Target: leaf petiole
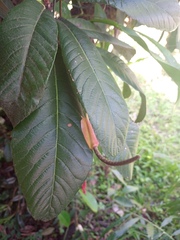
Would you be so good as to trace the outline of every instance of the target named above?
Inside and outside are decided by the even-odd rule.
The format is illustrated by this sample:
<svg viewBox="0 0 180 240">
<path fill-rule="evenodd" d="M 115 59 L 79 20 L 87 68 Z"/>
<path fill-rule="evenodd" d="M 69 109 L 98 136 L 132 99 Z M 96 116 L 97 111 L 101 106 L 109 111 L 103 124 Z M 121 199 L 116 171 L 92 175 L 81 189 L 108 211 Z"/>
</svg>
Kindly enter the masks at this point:
<svg viewBox="0 0 180 240">
<path fill-rule="evenodd" d="M 119 161 L 112 161 L 108 159 L 100 153 L 97 147 L 94 147 L 93 149 L 95 153 L 99 160 L 100 160 L 104 163 L 111 166 L 120 166 L 129 164 L 138 160 L 139 160 L 140 156 L 138 155 L 135 156 L 131 158 L 125 160 Z"/>
<path fill-rule="evenodd" d="M 92 149 L 98 158 L 100 160 L 104 163 L 111 166 L 120 166 L 129 164 L 135 161 L 139 160 L 140 156 L 138 155 L 135 156 L 131 158 L 121 161 L 112 161 L 108 159 L 99 152 L 98 148 L 99 142 L 96 136 L 93 128 L 87 114 L 86 115 L 85 117 L 82 117 L 81 124 L 81 129 L 84 136 L 86 142 L 89 148 Z"/>
</svg>

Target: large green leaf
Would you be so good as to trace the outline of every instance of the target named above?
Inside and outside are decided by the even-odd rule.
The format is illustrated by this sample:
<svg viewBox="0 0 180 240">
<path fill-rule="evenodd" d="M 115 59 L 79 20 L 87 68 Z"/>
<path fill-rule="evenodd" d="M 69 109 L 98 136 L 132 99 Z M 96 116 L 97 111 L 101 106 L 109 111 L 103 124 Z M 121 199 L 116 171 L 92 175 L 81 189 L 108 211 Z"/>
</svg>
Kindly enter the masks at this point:
<svg viewBox="0 0 180 240">
<path fill-rule="evenodd" d="M 44 6 L 36 1 L 32 0 L 25 0 L 25 1 L 12 9 L 4 20 L 0 27 L 0 70 L 1 68 L 0 77 L 0 105 L 4 110 L 13 124 L 15 126 L 32 112 L 37 106 L 44 92 L 45 87 L 53 65 L 57 49 L 57 25 L 51 13 L 45 10 Z"/>
<path fill-rule="evenodd" d="M 69 21 L 84 31 L 90 38 L 97 39 L 100 41 L 107 42 L 112 44 L 118 48 L 118 50 L 119 54 L 123 55 L 128 61 L 133 57 L 136 52 L 134 48 L 124 42 L 123 42 L 107 33 L 108 32 L 104 32 L 96 26 L 90 22 L 83 19 L 77 18 L 69 19 Z"/>
<path fill-rule="evenodd" d="M 137 117 L 136 122 L 139 122 L 143 120 L 146 114 L 146 98 L 138 82 L 138 80 L 136 76 L 128 66 L 128 65 L 124 63 L 124 61 L 114 54 L 106 51 L 102 49 L 99 49 L 100 52 L 103 58 L 106 63 L 117 76 L 119 77 L 126 83 L 132 87 L 136 90 L 139 91 L 141 99 L 141 104 L 139 112 Z"/>
<path fill-rule="evenodd" d="M 180 20 L 180 7 L 177 0 L 95 0 L 97 1 L 95 2 L 108 4 L 125 12 L 131 17 L 136 20 L 143 24 L 145 24 L 150 27 L 154 27 L 162 30 L 171 31 L 175 29 L 179 24 Z M 96 1 L 92 0 L 79 0 L 82 2 L 90 2 L 92 3 Z"/>
<path fill-rule="evenodd" d="M 81 131 L 80 124 L 81 117 L 77 111 L 77 107 L 76 100 L 72 94 L 71 88 L 65 68 L 60 55 L 58 55 L 55 65 L 51 73 L 45 93 L 36 110 L 18 125 L 13 131 L 12 149 L 15 169 L 21 189 L 26 199 L 30 211 L 34 218 L 46 221 L 56 217 L 65 206 L 69 203 L 81 186 L 87 176 L 92 164 L 92 152 L 88 149 Z"/>
<path fill-rule="evenodd" d="M 93 127 L 102 147 L 103 151 L 108 156 L 110 155 L 115 156 L 121 151 L 125 141 L 129 122 L 128 112 L 126 104 L 122 97 L 119 89 L 98 51 L 84 32 L 66 20 L 62 19 L 58 22 L 59 28 L 59 37 L 65 64 L 72 79 L 71 83 L 75 89 L 75 90 L 85 109 L 88 114 Z"/>
<path fill-rule="evenodd" d="M 162 30 L 171 31 L 175 29 L 179 24 L 180 20 L 180 7 L 177 0 L 135 0 L 137 1 L 131 0 L 121 0 L 123 1 L 116 0 L 116 7 L 125 12 L 134 19 L 138 20 L 140 23 L 145 24 L 150 27 L 154 27 Z M 114 0 L 111 1 L 114 2 Z"/>
</svg>

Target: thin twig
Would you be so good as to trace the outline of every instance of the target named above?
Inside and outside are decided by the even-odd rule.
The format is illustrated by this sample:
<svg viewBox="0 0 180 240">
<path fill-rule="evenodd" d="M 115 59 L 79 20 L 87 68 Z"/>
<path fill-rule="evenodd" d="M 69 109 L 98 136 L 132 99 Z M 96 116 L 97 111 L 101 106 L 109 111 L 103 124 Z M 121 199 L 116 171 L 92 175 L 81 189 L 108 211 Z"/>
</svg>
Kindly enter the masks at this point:
<svg viewBox="0 0 180 240">
<path fill-rule="evenodd" d="M 60 19 L 62 16 L 62 0 L 59 0 L 59 9 Z"/>
<path fill-rule="evenodd" d="M 54 17 L 55 8 L 56 0 L 53 0 L 53 15 Z"/>
<path fill-rule="evenodd" d="M 165 31 L 162 31 L 162 32 L 158 41 L 158 44 L 160 42 L 164 35 Z"/>
</svg>

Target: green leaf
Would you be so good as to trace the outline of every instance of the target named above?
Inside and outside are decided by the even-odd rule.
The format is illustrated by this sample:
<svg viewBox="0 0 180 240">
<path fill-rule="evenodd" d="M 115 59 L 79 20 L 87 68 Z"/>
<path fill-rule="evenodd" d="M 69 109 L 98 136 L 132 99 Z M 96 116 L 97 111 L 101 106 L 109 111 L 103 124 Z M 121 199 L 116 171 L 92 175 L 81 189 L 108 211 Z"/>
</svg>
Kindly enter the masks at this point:
<svg viewBox="0 0 180 240">
<path fill-rule="evenodd" d="M 111 169 L 111 171 L 117 178 L 122 184 L 127 185 L 123 178 L 122 174 L 117 170 L 115 169 Z"/>
<path fill-rule="evenodd" d="M 9 223 L 10 221 L 14 216 L 15 215 L 11 215 L 6 217 L 0 218 L 0 224 L 4 224 L 2 225 Z"/>
<path fill-rule="evenodd" d="M 180 235 L 180 229 L 177 230 L 171 235 L 174 236 Z"/>
<path fill-rule="evenodd" d="M 140 221 L 139 220 L 138 216 L 137 218 L 133 218 L 131 219 L 120 227 L 120 229 L 115 232 L 116 236 L 116 237 L 120 237 L 124 235 L 124 233 L 126 233 L 130 227 L 131 228 L 136 222 Z"/>
<path fill-rule="evenodd" d="M 127 106 L 121 94 L 120 90 L 106 66 L 98 51 L 84 32 L 66 20 L 61 19 L 58 23 L 59 27 L 59 37 L 65 64 L 72 79 L 71 83 L 77 93 L 78 96 L 85 109 L 88 114 L 93 127 L 102 148 L 107 157 L 116 155 L 121 152 L 125 141 L 129 123 L 129 120 Z"/>
<path fill-rule="evenodd" d="M 127 214 L 119 218 L 116 219 L 118 220 L 113 221 L 102 231 L 100 235 L 100 239 L 103 239 L 106 234 L 112 232 L 112 228 L 113 230 L 116 226 L 117 227 L 131 215 L 129 214 Z M 115 240 L 116 238 L 115 239 L 115 235 L 114 233 L 114 237 L 110 238 L 112 237 L 109 238 L 108 236 L 107 240 L 113 240 L 111 239 Z M 109 236 L 111 236 L 110 234 Z"/>
<path fill-rule="evenodd" d="M 131 86 L 136 90 L 142 93 L 143 93 L 138 81 L 137 77 L 136 76 L 133 72 L 123 60 L 114 54 L 112 53 L 99 48 L 100 53 L 107 65 L 111 68 L 114 73 L 118 76 L 125 82 Z"/>
<path fill-rule="evenodd" d="M 81 196 L 83 200 L 86 204 L 92 211 L 96 213 L 98 210 L 98 204 L 95 197 L 89 192 L 87 190 L 85 195 L 81 190 L 79 191 Z"/>
<path fill-rule="evenodd" d="M 81 131 L 80 124 L 81 117 L 78 112 L 78 107 L 69 82 L 68 76 L 66 72 L 62 57 L 59 52 L 56 60 L 54 69 L 52 70 L 44 96 L 40 102 L 37 109 L 17 126 L 13 131 L 12 140 L 12 147 L 15 169 L 21 189 L 26 199 L 29 210 L 35 219 L 39 219 L 45 221 L 49 220 L 57 216 L 66 206 L 72 199 L 86 178 L 91 168 L 92 160 L 92 153 L 88 148 Z"/>
<path fill-rule="evenodd" d="M 112 6 L 119 9 L 124 12 L 125 12 L 132 18 L 143 24 L 145 24 L 150 27 L 154 27 L 162 30 L 171 31 L 175 29 L 179 24 L 180 20 L 180 7 L 177 0 L 135 0 L 99 0 L 95 2 L 102 3 L 104 3 Z M 79 0 L 82 2 L 94 2 L 94 0 Z"/>
<path fill-rule="evenodd" d="M 106 51 L 102 49 L 99 49 L 101 55 L 106 63 L 117 76 L 119 77 L 126 83 L 132 87 L 136 90 L 139 91 L 141 99 L 141 104 L 138 115 L 136 121 L 137 122 L 139 122 L 143 120 L 146 114 L 146 98 L 139 84 L 138 80 L 136 76 L 128 66 L 128 65 L 124 63 L 124 61 L 114 54 Z"/>
<path fill-rule="evenodd" d="M 136 52 L 134 48 L 127 44 L 112 36 L 106 32 L 104 32 L 96 26 L 90 22 L 83 19 L 77 18 L 72 18 L 74 19 L 69 19 L 69 21 L 84 31 L 90 38 L 97 39 L 100 41 L 105 42 L 111 43 L 112 44 L 118 48 L 118 53 L 124 56 L 128 61 L 133 57 Z"/>
<path fill-rule="evenodd" d="M 122 30 L 132 38 L 152 56 L 161 66 L 165 71 L 172 79 L 177 85 L 178 87 L 178 100 L 180 96 L 180 77 L 179 79 L 180 71 L 180 64 L 178 64 L 176 60 L 170 52 L 169 50 L 168 50 L 153 39 L 141 33 L 138 34 L 140 34 L 144 37 L 145 37 L 153 43 L 160 51 L 164 56 L 165 58 L 165 60 L 163 59 L 158 55 L 152 52 L 148 47 L 146 43 L 134 30 L 126 28 L 122 26 L 121 25 Z"/>
<path fill-rule="evenodd" d="M 51 13 L 46 10 L 43 5 L 33 0 L 25 0 L 11 10 L 0 26 L 0 70 L 1 68 L 0 77 L 0 104 L 8 116 L 14 126 L 15 126 L 31 113 L 31 112 L 35 110 L 42 96 L 53 65 L 57 49 L 57 25 Z"/>
<path fill-rule="evenodd" d="M 106 13 L 101 5 L 97 3 L 95 3 L 94 8 L 94 17 L 97 18 L 107 18 Z M 104 24 L 100 23 L 96 23 L 96 24 L 99 28 L 100 29 L 104 31 L 106 31 L 106 26 Z M 77 17 L 76 19 L 78 19 Z"/>
<path fill-rule="evenodd" d="M 176 218 L 174 216 L 170 216 L 166 218 L 165 218 L 161 224 L 161 227 L 165 227 L 167 225 L 172 222 L 173 218 Z"/>
<path fill-rule="evenodd" d="M 180 71 L 180 65 L 173 56 L 170 51 L 157 42 L 153 39 L 146 35 L 139 32 L 136 33 L 138 33 L 149 40 L 150 41 L 156 46 L 163 55 L 165 59 L 160 58 L 160 56 L 154 53 L 148 49 L 144 49 L 149 52 L 153 58 L 157 60 L 158 62 L 166 72 L 172 79 L 177 85 L 179 90 L 178 93 L 178 100 L 180 97 L 180 77 L 179 79 Z"/>
<path fill-rule="evenodd" d="M 172 52 L 176 49 L 179 49 L 180 51 L 180 35 L 179 37 L 180 26 L 178 26 L 177 29 L 170 33 L 169 34 L 167 38 L 166 39 L 166 48 L 171 52 Z"/>
<path fill-rule="evenodd" d="M 179 1 L 174 0 L 168 1 L 170 0 L 135 0 L 137 1 L 131 0 L 121 0 L 123 1 L 116 0 L 116 7 L 125 12 L 134 19 L 135 19 L 140 22 L 140 23 L 145 24 L 150 27 L 154 27 L 162 30 L 171 31 L 175 29 L 179 24 L 180 18 L 180 8 L 178 2 Z"/>
<path fill-rule="evenodd" d="M 117 203 L 124 207 L 129 208 L 133 207 L 134 205 L 131 200 L 125 197 L 116 197 L 115 200 Z"/>
<path fill-rule="evenodd" d="M 123 191 L 122 189 L 123 193 L 128 194 L 128 193 L 135 192 L 139 190 L 139 187 L 135 186 L 127 185 L 123 188 Z"/>
<path fill-rule="evenodd" d="M 119 29 L 123 31 L 135 41 L 155 59 L 178 86 L 178 100 L 180 97 L 180 77 L 179 79 L 180 71 L 180 65 L 176 62 L 175 58 L 171 55 L 171 58 L 170 55 L 171 53 L 166 49 L 162 46 L 160 44 L 156 43 L 156 47 L 158 47 L 161 52 L 164 56 L 166 60 L 166 61 L 163 59 L 158 55 L 152 52 L 148 47 L 145 41 L 133 30 L 118 24 L 115 22 L 111 20 L 103 19 L 95 19 L 91 21 L 98 22 L 102 22 L 105 24 L 113 25 L 114 26 Z M 139 115 L 138 117 L 136 121 L 139 121 Z M 147 38 L 150 40 L 152 38 L 146 37 Z M 155 45 L 155 40 L 154 43 Z"/>
<path fill-rule="evenodd" d="M 94 17 L 102 18 L 106 18 L 107 17 L 105 12 L 100 4 L 96 3 L 95 2 L 94 11 Z"/>
<path fill-rule="evenodd" d="M 146 229 L 148 237 L 148 238 L 153 239 L 155 231 L 155 229 L 153 225 L 152 223 L 151 225 L 150 221 L 148 224 L 147 222 Z"/>
<path fill-rule="evenodd" d="M 71 222 L 71 218 L 69 213 L 67 211 L 63 210 L 58 216 L 59 224 L 65 226 L 65 227 L 69 227 Z"/>
<path fill-rule="evenodd" d="M 123 86 L 123 91 L 122 91 L 124 99 L 125 98 L 129 98 L 131 95 L 131 89 L 128 84 L 127 85 L 124 81 Z"/>
</svg>

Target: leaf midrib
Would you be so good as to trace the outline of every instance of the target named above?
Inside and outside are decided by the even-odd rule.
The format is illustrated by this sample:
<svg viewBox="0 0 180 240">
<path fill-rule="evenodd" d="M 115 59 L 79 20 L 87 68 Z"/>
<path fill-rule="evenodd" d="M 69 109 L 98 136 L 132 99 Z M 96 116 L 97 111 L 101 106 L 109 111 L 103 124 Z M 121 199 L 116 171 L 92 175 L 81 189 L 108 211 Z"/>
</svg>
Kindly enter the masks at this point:
<svg viewBox="0 0 180 240">
<path fill-rule="evenodd" d="M 57 165 L 57 158 L 58 160 L 57 153 L 58 144 L 59 132 L 59 111 L 58 113 L 59 107 L 59 102 L 58 87 L 56 71 L 56 69 L 55 65 L 52 71 L 54 71 L 54 72 L 53 76 L 54 74 L 55 90 L 56 107 L 56 136 L 55 147 L 54 166 L 54 170 L 52 178 L 52 187 L 50 199 L 50 207 L 53 207 L 53 202 L 52 204 L 54 192 L 55 186 L 56 171 Z"/>
</svg>

